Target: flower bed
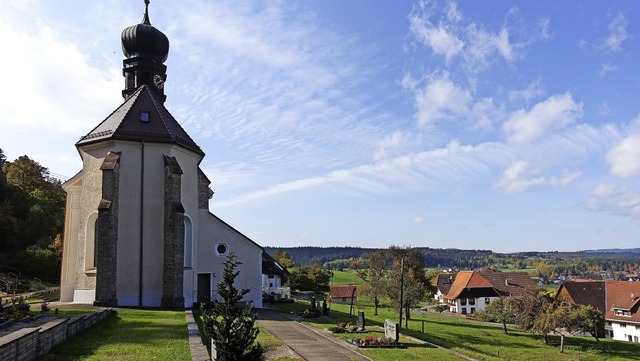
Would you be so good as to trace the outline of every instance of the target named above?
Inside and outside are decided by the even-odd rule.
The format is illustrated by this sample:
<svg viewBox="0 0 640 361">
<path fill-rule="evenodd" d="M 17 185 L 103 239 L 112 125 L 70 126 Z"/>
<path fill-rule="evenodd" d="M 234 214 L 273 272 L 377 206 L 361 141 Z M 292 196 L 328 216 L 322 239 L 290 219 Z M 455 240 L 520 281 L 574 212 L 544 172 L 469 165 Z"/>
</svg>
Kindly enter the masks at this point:
<svg viewBox="0 0 640 361">
<path fill-rule="evenodd" d="M 404 348 L 405 346 L 401 343 L 397 342 L 393 339 L 385 337 L 378 337 L 370 335 L 362 339 L 347 339 L 346 341 L 360 348 Z"/>
</svg>

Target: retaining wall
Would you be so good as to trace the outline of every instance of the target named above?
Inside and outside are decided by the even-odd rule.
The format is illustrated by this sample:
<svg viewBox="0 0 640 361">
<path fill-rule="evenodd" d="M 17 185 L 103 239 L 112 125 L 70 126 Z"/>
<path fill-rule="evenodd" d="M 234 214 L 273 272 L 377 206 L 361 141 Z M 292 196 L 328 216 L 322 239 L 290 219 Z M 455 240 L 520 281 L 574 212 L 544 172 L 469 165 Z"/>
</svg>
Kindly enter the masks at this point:
<svg viewBox="0 0 640 361">
<path fill-rule="evenodd" d="M 49 352 L 54 347 L 64 342 L 78 333 L 90 327 L 106 318 L 111 313 L 111 309 L 104 309 L 84 316 L 79 316 L 71 318 L 54 320 L 38 327 L 26 328 L 17 331 L 9 335 L 0 338 L 0 360 L 7 361 L 28 361 L 35 360 Z"/>
</svg>

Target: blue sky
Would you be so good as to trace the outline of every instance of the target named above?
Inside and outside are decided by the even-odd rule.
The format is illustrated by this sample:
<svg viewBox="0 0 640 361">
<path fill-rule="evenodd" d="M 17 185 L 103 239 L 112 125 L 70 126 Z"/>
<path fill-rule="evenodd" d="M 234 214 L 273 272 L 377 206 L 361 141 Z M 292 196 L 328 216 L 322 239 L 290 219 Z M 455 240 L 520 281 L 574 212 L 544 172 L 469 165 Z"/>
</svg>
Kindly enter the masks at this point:
<svg viewBox="0 0 640 361">
<path fill-rule="evenodd" d="M 209 206 L 214 213 L 263 246 L 343 246 L 386 247 L 392 244 L 443 248 L 490 249 L 499 252 L 637 247 L 640 228 L 640 151 L 640 28 L 630 20 L 640 18 L 639 2 L 476 1 L 447 2 L 415 1 L 223 1 L 186 0 L 179 3 L 157 0 L 150 3 L 150 21 L 170 38 L 166 89 L 168 109 L 207 154 L 200 166 L 210 178 L 215 195 Z M 0 44 L 4 55 L 0 60 L 4 81 L 0 91 L 0 146 L 10 160 L 26 153 L 56 174 L 70 177 L 82 168 L 74 143 L 122 103 L 120 31 L 141 21 L 144 1 L 3 0 L 0 16 Z"/>
</svg>

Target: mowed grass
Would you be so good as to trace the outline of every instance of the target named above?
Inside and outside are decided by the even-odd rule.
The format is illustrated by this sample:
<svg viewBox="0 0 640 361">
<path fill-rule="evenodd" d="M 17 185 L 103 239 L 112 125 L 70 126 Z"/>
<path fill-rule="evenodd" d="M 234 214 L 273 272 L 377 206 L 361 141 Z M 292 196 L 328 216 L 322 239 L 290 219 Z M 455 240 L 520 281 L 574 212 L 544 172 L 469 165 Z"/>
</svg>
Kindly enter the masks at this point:
<svg viewBox="0 0 640 361">
<path fill-rule="evenodd" d="M 550 336 L 551 345 L 545 345 L 541 337 L 529 333 L 510 330 L 507 336 L 500 328 L 468 320 L 441 316 L 437 314 L 423 315 L 412 314 L 408 329 L 402 328 L 402 333 L 472 357 L 479 360 L 556 360 L 560 361 L 577 360 L 597 361 L 612 360 L 631 360 L 640 358 L 640 345 L 621 341 L 603 340 L 598 344 L 593 338 L 583 337 L 565 337 L 565 353 L 559 353 L 560 338 L 556 336 Z M 375 360 L 420 360 L 424 359 L 457 360 L 462 358 L 444 350 L 436 349 L 417 343 L 413 344 L 403 340 L 409 346 L 405 350 L 389 349 L 361 349 L 362 353 Z M 365 311 L 367 325 L 382 326 L 385 318 L 398 321 L 397 311 L 385 308 L 379 310 L 379 316 L 374 316 L 372 307 L 358 305 L 350 318 L 348 305 L 331 304 L 331 319 L 304 320 L 320 327 L 328 328 L 342 321 L 355 323 L 357 310 Z M 425 334 L 421 333 L 423 319 L 425 323 Z M 296 307 L 304 308 L 309 306 L 304 304 L 295 304 Z M 349 334 L 349 338 L 363 337 Z"/>
<path fill-rule="evenodd" d="M 357 273 L 353 270 L 346 269 L 348 270 L 341 271 L 333 270 L 333 277 L 331 281 L 333 285 L 363 285 L 366 283 L 362 279 L 358 277 Z"/>
<path fill-rule="evenodd" d="M 45 361 L 94 360 L 106 361 L 155 360 L 187 360 L 191 359 L 184 311 L 167 311 L 149 310 L 117 309 L 106 319 L 72 338 L 56 348 L 39 360 Z"/>
</svg>

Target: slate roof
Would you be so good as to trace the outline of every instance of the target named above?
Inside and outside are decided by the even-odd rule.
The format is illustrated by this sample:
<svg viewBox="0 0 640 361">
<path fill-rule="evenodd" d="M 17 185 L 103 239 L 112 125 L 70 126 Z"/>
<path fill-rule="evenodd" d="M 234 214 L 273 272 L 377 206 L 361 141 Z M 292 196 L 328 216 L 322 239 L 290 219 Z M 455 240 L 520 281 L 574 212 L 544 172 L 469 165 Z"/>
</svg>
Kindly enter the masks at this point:
<svg viewBox="0 0 640 361">
<path fill-rule="evenodd" d="M 456 274 L 454 273 L 441 273 L 436 276 L 432 281 L 432 286 L 436 287 L 444 296 L 449 292 L 452 285 L 455 280 Z"/>
<path fill-rule="evenodd" d="M 281 278 L 285 279 L 291 275 L 288 270 L 282 266 L 272 257 L 268 253 L 264 252 L 262 254 L 262 274 L 268 274 L 279 275 Z"/>
<path fill-rule="evenodd" d="M 587 281 L 565 282 L 561 285 L 556 294 L 556 298 L 564 300 L 574 305 L 588 305 L 600 310 L 604 314 L 606 311 L 606 306 L 605 302 L 606 294 L 605 281 L 599 280 L 601 281 Z"/>
<path fill-rule="evenodd" d="M 76 143 L 77 147 L 107 140 L 123 140 L 142 141 L 154 143 L 160 143 L 177 144 L 204 157 L 204 152 L 191 138 L 153 93 L 147 85 L 143 85 L 135 92 L 119 107 L 97 126 Z M 141 115 L 144 111 L 149 113 L 149 121 L 141 121 Z"/>
<path fill-rule="evenodd" d="M 625 322 L 640 323 L 640 314 L 639 310 L 640 304 L 640 282 L 620 281 L 610 281 L 606 283 L 606 303 L 607 311 L 605 317 L 608 320 L 614 320 L 620 322 Z M 616 315 L 616 310 L 627 312 L 629 315 Z"/>
<path fill-rule="evenodd" d="M 334 286 L 330 286 L 330 296 L 333 298 L 350 298 L 352 295 L 357 296 L 357 288 L 356 285 L 336 285 Z M 353 294 L 354 289 L 356 292 L 354 293 Z"/>
</svg>

